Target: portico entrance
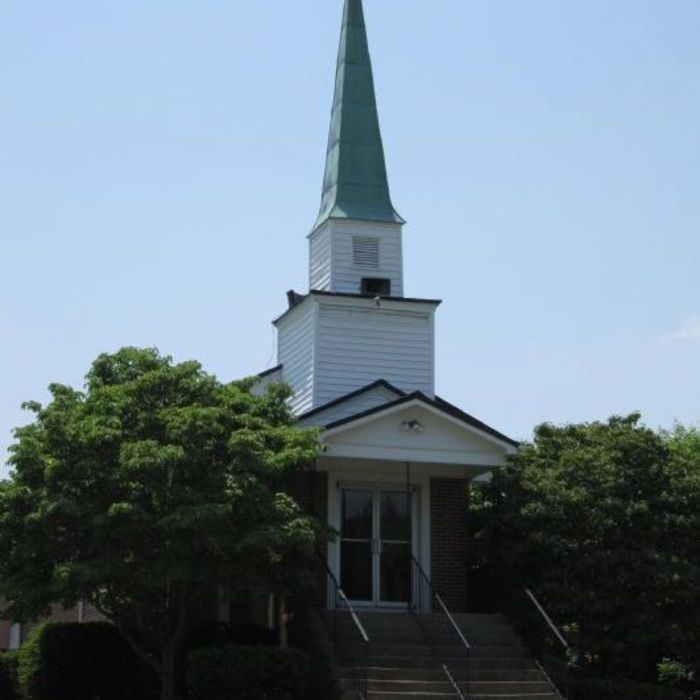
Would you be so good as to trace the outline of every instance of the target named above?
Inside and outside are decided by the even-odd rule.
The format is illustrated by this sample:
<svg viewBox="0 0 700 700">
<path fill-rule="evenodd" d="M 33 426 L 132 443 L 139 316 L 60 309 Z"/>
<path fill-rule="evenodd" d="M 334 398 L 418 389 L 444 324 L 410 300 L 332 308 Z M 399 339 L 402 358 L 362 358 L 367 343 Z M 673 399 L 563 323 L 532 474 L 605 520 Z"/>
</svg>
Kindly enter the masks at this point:
<svg viewBox="0 0 700 700">
<path fill-rule="evenodd" d="M 413 495 L 397 488 L 363 487 L 340 488 L 341 535 L 340 540 L 340 578 L 341 586 L 350 600 L 360 606 L 407 607 L 411 600 L 411 564 L 413 533 Z"/>
</svg>

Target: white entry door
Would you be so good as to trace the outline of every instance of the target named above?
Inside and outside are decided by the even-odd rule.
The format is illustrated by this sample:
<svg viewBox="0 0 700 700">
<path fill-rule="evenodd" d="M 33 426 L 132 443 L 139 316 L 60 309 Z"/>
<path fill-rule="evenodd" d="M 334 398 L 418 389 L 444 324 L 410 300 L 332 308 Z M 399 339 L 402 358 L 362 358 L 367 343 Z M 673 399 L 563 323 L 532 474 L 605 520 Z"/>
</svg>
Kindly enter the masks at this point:
<svg viewBox="0 0 700 700">
<path fill-rule="evenodd" d="M 406 606 L 411 602 L 412 498 L 406 491 L 378 488 L 358 488 L 342 488 L 341 497 L 340 583 L 348 598 L 356 603 L 380 606 Z"/>
</svg>

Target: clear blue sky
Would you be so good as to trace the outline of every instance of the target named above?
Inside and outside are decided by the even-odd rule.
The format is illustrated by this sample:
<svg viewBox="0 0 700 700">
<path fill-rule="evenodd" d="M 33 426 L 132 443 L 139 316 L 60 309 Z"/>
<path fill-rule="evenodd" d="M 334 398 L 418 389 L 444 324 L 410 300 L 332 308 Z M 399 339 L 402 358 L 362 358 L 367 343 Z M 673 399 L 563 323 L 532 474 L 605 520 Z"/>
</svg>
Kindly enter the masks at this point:
<svg viewBox="0 0 700 700">
<path fill-rule="evenodd" d="M 407 294 L 445 298 L 438 317 L 437 385 L 441 395 L 517 438 L 528 438 L 535 423 L 599 419 L 640 409 L 651 426 L 700 420 L 700 3 L 695 0 L 430 0 L 364 0 L 394 204 L 410 224 L 405 229 Z M 269 321 L 284 308 L 287 288 L 307 289 L 306 236 L 318 210 L 342 1 L 128 0 L 120 2 L 0 0 L 0 388 L 0 463 L 14 427 L 28 420 L 19 405 L 26 399 L 45 400 L 50 381 L 79 385 L 93 357 L 126 344 L 156 346 L 180 360 L 194 358 L 225 380 L 269 368 L 274 344 Z"/>
</svg>

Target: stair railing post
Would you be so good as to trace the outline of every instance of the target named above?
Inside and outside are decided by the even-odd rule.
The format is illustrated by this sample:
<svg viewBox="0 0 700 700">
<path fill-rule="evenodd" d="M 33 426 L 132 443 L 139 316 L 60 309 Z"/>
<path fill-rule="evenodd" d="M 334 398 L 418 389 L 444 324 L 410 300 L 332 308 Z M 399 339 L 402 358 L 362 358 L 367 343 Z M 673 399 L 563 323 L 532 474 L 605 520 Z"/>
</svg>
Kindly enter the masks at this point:
<svg viewBox="0 0 700 700">
<path fill-rule="evenodd" d="M 324 556 L 318 551 L 319 560 L 326 572 L 328 584 L 327 590 L 329 595 L 327 602 L 328 612 L 326 619 L 326 626 L 328 634 L 332 638 L 337 659 L 346 668 L 351 671 L 355 687 L 362 698 L 367 700 L 368 681 L 369 677 L 368 668 L 370 657 L 369 648 L 370 640 L 350 601 L 342 590 L 336 577 L 331 570 Z"/>
<path fill-rule="evenodd" d="M 367 641 L 364 645 L 364 655 L 363 672 L 364 670 L 363 679 L 363 687 L 364 697 L 367 698 L 368 696 L 368 671 L 370 656 L 370 641 Z"/>
</svg>

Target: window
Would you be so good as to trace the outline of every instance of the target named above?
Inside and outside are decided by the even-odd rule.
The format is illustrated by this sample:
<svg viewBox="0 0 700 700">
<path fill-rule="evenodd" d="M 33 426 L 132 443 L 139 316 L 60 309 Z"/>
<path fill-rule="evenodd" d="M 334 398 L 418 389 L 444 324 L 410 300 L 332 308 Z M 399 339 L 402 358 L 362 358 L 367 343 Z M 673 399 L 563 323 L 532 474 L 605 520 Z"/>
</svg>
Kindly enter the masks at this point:
<svg viewBox="0 0 700 700">
<path fill-rule="evenodd" d="M 21 624 L 16 623 L 11 626 L 10 635 L 9 646 L 11 650 L 15 650 L 20 648 L 21 644 Z"/>
<path fill-rule="evenodd" d="M 359 236 L 353 237 L 353 265 L 366 268 L 379 268 L 379 238 L 375 237 Z"/>
<path fill-rule="evenodd" d="M 391 296 L 391 280 L 384 278 L 362 278 L 361 287 L 361 291 L 362 295 L 387 297 Z"/>
</svg>

